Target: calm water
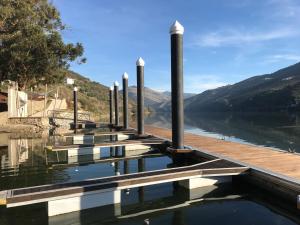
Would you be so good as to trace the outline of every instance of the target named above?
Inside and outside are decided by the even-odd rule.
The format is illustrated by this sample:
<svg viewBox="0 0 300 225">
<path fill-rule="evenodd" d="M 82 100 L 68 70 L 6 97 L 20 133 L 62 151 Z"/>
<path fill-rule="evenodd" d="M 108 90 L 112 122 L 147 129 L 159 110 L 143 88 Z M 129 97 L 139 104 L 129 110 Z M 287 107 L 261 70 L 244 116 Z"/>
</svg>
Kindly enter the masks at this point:
<svg viewBox="0 0 300 225">
<path fill-rule="evenodd" d="M 121 205 L 101 207 L 49 218 L 47 214 L 47 207 L 45 203 L 33 205 L 11 208 L 0 207 L 0 225 L 16 225 L 20 224 L 27 225 L 33 224 L 70 225 L 118 224 L 122 225 L 143 224 L 189 225 L 198 224 L 234 224 L 245 225 L 276 224 L 281 225 L 300 224 L 300 216 L 281 202 L 274 202 L 273 196 L 267 197 L 269 193 L 252 192 L 253 188 L 245 188 L 239 184 L 205 187 L 190 191 L 180 188 L 175 182 L 122 191 L 122 198 Z M 125 153 L 122 147 L 102 148 L 94 155 L 68 157 L 67 151 L 57 152 L 46 151 L 44 147 L 51 144 L 71 144 L 71 140 L 58 137 L 39 138 L 31 139 L 16 137 L 12 134 L 0 134 L 0 190 L 37 185 L 70 181 L 109 176 L 168 168 L 176 166 L 169 157 L 162 155 L 155 149 L 151 152 L 145 152 L 142 158 L 126 160 L 122 159 Z M 190 132 L 228 139 L 235 141 L 246 142 L 284 149 L 288 147 L 298 149 L 299 144 L 296 137 L 297 129 L 295 119 L 298 117 L 282 116 L 274 116 L 272 122 L 265 120 L 272 117 L 260 117 L 252 115 L 241 117 L 224 115 L 199 115 L 186 118 L 186 130 Z M 147 118 L 146 122 L 159 126 L 170 127 L 170 116 L 157 115 Z M 115 141 L 108 136 L 94 139 L 95 143 Z"/>
<path fill-rule="evenodd" d="M 280 113 L 203 113 L 197 114 L 185 115 L 185 130 L 189 132 L 223 139 L 238 142 L 254 144 L 289 151 L 300 152 L 300 114 Z M 146 119 L 146 124 L 153 124 L 158 126 L 171 128 L 171 116 L 167 114 L 154 114 Z"/>
</svg>

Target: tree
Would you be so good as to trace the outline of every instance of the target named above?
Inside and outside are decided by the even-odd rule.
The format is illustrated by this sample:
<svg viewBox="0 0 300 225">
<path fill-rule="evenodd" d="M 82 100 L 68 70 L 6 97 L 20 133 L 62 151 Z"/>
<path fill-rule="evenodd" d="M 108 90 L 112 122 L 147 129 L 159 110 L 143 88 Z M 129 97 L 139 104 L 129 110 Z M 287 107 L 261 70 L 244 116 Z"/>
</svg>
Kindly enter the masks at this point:
<svg viewBox="0 0 300 225">
<path fill-rule="evenodd" d="M 79 63 L 84 63 L 86 58 L 82 58 L 84 50 L 82 44 L 78 43 L 74 44 L 70 43 L 66 44 L 62 41 L 61 32 L 65 27 L 60 19 L 60 15 L 56 8 L 46 0 L 0 0 L 0 80 L 10 80 L 18 82 L 20 89 L 24 89 L 37 84 L 46 83 L 54 83 L 60 81 L 63 77 L 63 71 L 69 67 L 69 62 L 74 61 L 79 57 Z"/>
</svg>

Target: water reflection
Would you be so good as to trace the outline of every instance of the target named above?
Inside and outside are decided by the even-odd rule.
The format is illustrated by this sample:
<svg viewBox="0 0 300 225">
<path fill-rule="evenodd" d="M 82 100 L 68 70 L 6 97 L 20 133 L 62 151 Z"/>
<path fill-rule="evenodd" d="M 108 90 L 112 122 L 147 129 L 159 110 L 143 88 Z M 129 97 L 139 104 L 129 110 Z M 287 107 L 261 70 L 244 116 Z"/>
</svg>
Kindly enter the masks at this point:
<svg viewBox="0 0 300 225">
<path fill-rule="evenodd" d="M 124 146 L 112 147 L 97 147 L 97 154 L 79 155 L 70 156 L 67 151 L 56 151 L 46 150 L 45 146 L 54 143 L 61 143 L 61 137 L 37 138 L 25 139 L 27 138 L 14 138 L 7 136 L 6 138 L 2 138 L 0 142 L 0 190 L 47 184 L 54 183 L 87 179 L 92 178 L 140 172 L 167 168 L 173 162 L 168 156 L 162 155 L 158 149 L 144 149 L 125 151 Z"/>
<path fill-rule="evenodd" d="M 300 139 L 298 138 L 300 134 L 300 115 L 287 113 L 201 113 L 197 114 L 185 114 L 185 130 L 193 133 L 215 137 L 238 142 L 245 142 L 263 146 L 271 147 L 292 152 L 300 152 Z M 146 123 L 169 128 L 171 127 L 171 116 L 167 114 L 154 114 L 146 119 Z"/>
</svg>

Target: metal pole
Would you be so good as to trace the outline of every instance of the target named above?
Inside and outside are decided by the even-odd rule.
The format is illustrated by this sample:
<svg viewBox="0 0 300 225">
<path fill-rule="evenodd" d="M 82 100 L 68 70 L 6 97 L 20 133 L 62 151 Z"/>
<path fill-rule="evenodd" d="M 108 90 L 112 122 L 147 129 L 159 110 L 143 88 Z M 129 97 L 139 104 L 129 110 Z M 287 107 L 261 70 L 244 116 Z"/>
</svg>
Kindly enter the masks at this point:
<svg viewBox="0 0 300 225">
<path fill-rule="evenodd" d="M 46 115 L 46 111 L 47 97 L 47 83 L 45 86 L 44 100 L 44 106 L 43 117 L 47 116 Z"/>
<path fill-rule="evenodd" d="M 77 94 L 78 88 L 76 87 L 74 87 L 73 94 L 73 98 L 74 102 L 73 100 L 74 104 L 73 102 L 74 106 L 74 131 L 75 135 L 77 133 L 78 123 L 78 115 L 77 100 Z"/>
<path fill-rule="evenodd" d="M 184 27 L 177 21 L 170 27 L 171 41 L 171 75 L 172 107 L 172 144 L 173 148 L 178 149 L 184 149 L 184 119 L 183 84 L 183 39 Z"/>
<path fill-rule="evenodd" d="M 110 114 L 110 119 L 109 117 L 110 121 L 110 124 L 113 124 L 113 86 L 111 86 L 109 92 L 109 102 L 110 106 L 109 104 Z"/>
<path fill-rule="evenodd" d="M 119 85 L 120 84 L 116 81 L 115 80 L 114 87 L 114 95 L 115 111 L 115 126 L 119 126 L 119 114 L 118 95 L 119 89 L 118 91 Z"/>
<path fill-rule="evenodd" d="M 128 99 L 128 74 L 125 72 L 123 75 L 123 125 L 124 129 L 128 129 Z"/>
<path fill-rule="evenodd" d="M 141 57 L 137 60 L 136 64 L 137 68 L 137 121 L 138 135 L 143 135 L 144 133 L 144 67 L 145 63 L 143 59 Z"/>
</svg>

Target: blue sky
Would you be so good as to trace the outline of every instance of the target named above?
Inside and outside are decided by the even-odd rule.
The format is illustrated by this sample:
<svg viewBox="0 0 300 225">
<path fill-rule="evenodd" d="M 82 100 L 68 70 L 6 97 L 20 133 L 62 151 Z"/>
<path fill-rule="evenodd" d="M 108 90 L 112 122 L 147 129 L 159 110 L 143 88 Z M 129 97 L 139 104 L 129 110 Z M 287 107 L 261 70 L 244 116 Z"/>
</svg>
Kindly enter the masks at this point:
<svg viewBox="0 0 300 225">
<path fill-rule="evenodd" d="M 82 65 L 72 63 L 71 69 L 93 80 L 109 86 L 116 80 L 121 81 L 122 74 L 126 71 L 129 75 L 129 84 L 133 86 L 136 82 L 135 62 L 140 55 L 145 61 L 145 85 L 156 90 L 170 90 L 170 42 L 169 29 L 171 24 L 177 19 L 185 28 L 184 39 L 184 80 L 185 92 L 199 93 L 205 90 L 238 82 L 251 76 L 269 73 L 300 61 L 300 0 L 172 0 L 71 0 L 49 0 L 59 9 L 63 21 L 69 28 L 62 34 L 66 42 L 80 42 L 84 44 L 87 63 Z"/>
</svg>

